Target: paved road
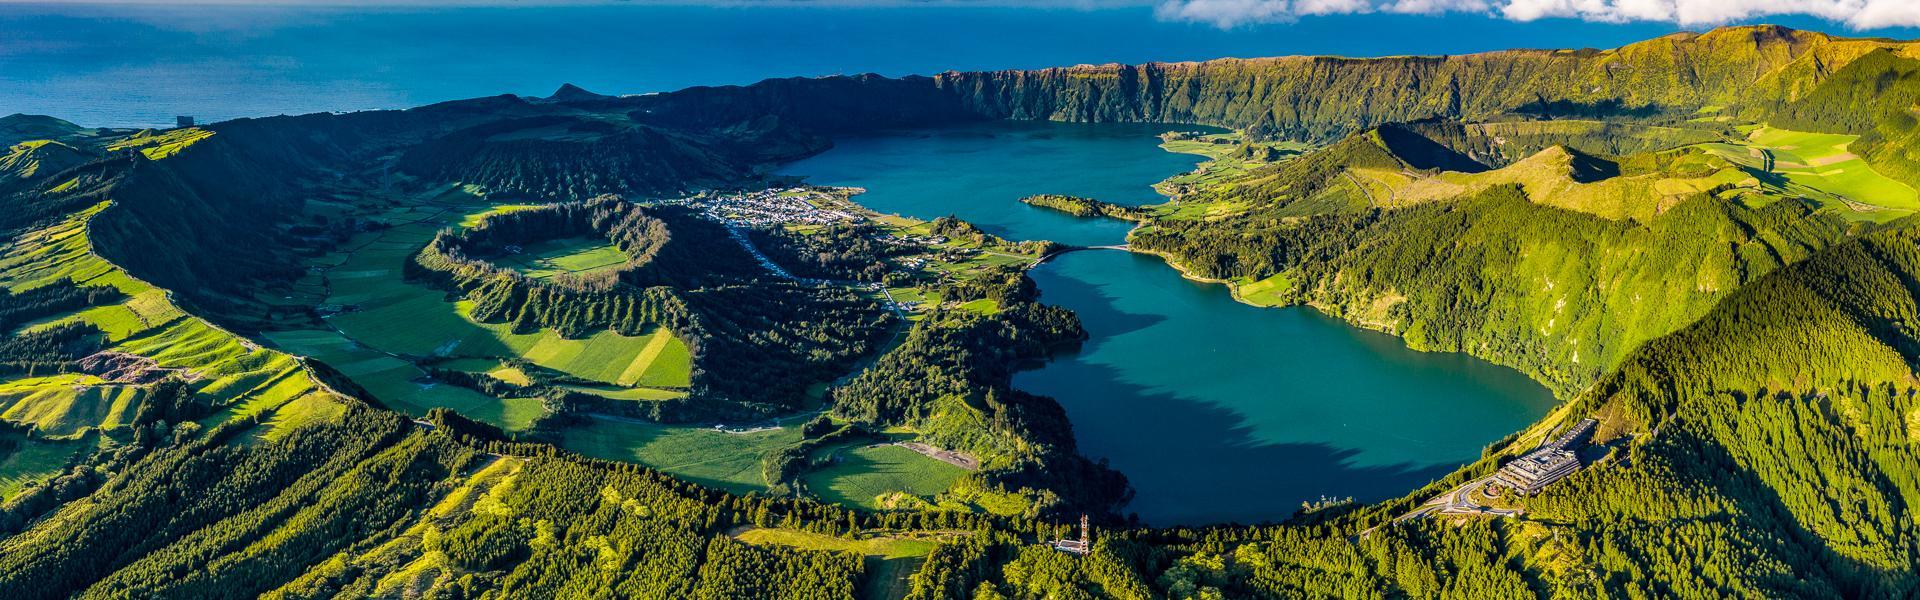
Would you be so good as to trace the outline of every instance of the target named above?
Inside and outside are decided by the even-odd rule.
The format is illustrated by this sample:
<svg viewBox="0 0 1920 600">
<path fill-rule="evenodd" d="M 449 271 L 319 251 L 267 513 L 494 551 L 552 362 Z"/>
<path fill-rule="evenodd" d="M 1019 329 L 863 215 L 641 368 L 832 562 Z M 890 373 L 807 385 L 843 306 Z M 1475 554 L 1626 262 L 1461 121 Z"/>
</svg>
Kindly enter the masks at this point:
<svg viewBox="0 0 1920 600">
<path fill-rule="evenodd" d="M 1495 508 L 1482 505 L 1472 500 L 1471 493 L 1494 481 L 1494 476 L 1490 475 L 1466 483 L 1431 499 L 1415 509 L 1394 519 L 1393 523 L 1400 523 L 1434 514 L 1453 515 L 1476 515 L 1483 516 L 1516 517 L 1524 514 L 1524 510 Z"/>
</svg>

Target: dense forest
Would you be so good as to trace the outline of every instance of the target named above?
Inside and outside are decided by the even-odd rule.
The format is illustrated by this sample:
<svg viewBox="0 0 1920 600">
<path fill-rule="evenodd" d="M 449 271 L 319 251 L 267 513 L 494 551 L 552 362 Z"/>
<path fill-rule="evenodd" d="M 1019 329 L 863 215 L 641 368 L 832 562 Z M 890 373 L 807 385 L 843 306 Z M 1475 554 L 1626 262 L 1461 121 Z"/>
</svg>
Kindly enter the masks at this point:
<svg viewBox="0 0 1920 600">
<path fill-rule="evenodd" d="M 1022 198 L 1021 202 L 1033 206 L 1055 210 L 1078 217 L 1103 216 L 1127 220 L 1145 220 L 1147 212 L 1143 209 L 1118 205 L 1090 198 L 1052 194 L 1042 194 Z"/>
<path fill-rule="evenodd" d="M 748 233 L 753 243 L 784 268 L 800 277 L 868 282 L 884 282 L 891 273 L 895 283 L 902 281 L 890 259 L 908 253 L 910 249 L 880 241 L 885 232 L 871 223 L 841 223 L 835 222 L 815 231 L 800 233 L 780 228 L 755 228 Z"/>
</svg>

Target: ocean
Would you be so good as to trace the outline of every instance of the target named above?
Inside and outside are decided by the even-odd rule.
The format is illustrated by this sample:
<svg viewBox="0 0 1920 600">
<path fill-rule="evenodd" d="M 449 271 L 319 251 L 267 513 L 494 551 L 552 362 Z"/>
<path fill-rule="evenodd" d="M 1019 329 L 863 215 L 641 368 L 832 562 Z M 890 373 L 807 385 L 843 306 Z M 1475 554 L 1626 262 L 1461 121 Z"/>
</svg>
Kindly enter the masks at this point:
<svg viewBox="0 0 1920 600">
<path fill-rule="evenodd" d="M 442 9 L 373 7 L 28 5 L 0 5 L 0 113 L 48 114 L 91 126 L 162 126 L 185 114 L 206 122 L 242 117 L 407 107 L 447 100 L 501 94 L 543 95 L 568 82 L 605 94 L 666 91 L 697 85 L 747 84 L 766 78 L 872 72 L 892 76 L 959 70 L 1030 68 L 1091 63 L 1195 60 L 1294 54 L 1384 55 L 1460 53 L 1518 47 L 1610 47 L 1671 32 L 1674 26 L 1656 23 L 1608 24 L 1563 20 L 1517 23 L 1478 15 L 1422 16 L 1377 14 L 1304 18 L 1297 22 L 1224 30 L 1201 24 L 1157 20 L 1149 6 L 1087 10 L 979 6 L 869 7 L 592 5 Z M 1835 30 L 1835 25 L 1788 19 L 1787 24 Z"/>
</svg>

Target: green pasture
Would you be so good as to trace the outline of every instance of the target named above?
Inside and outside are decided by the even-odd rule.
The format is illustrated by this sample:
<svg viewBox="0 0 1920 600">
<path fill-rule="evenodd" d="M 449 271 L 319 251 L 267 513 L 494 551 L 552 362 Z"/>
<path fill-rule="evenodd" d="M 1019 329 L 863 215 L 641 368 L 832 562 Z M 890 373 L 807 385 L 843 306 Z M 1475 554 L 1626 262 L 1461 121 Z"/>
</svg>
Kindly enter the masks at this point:
<svg viewBox="0 0 1920 600">
<path fill-rule="evenodd" d="M 192 145 L 215 134 L 212 130 L 189 127 L 159 133 L 144 131 L 107 145 L 107 150 L 116 151 L 139 149 L 147 158 L 157 160 L 171 156 Z"/>
<path fill-rule="evenodd" d="M 1788 188 L 1803 187 L 1816 199 L 1837 199 L 1853 209 L 1892 209 L 1884 214 L 1868 216 L 1879 221 L 1920 209 L 1920 192 L 1905 184 L 1882 175 L 1847 149 L 1859 136 L 1795 131 L 1762 126 L 1749 132 L 1748 144 L 1711 144 L 1704 146 L 1711 152 L 1752 169 L 1765 170 L 1769 168 L 1792 184 Z"/>
<path fill-rule="evenodd" d="M 1285 274 L 1278 274 L 1259 280 L 1236 280 L 1233 284 L 1237 297 L 1243 302 L 1257 306 L 1277 306 L 1286 304 L 1286 294 L 1291 288 L 1291 283 Z"/>
<path fill-rule="evenodd" d="M 808 473 L 803 477 L 808 489 L 826 502 L 876 509 L 882 508 L 878 500 L 879 496 L 899 492 L 927 499 L 948 489 L 954 481 L 966 473 L 964 469 L 923 455 L 902 447 L 889 444 L 843 449 L 837 454 L 839 460 L 834 464 Z"/>
<path fill-rule="evenodd" d="M 525 247 L 521 253 L 507 256 L 497 260 L 499 264 L 536 279 L 544 279 L 563 274 L 587 274 L 616 269 L 626 264 L 629 258 L 626 254 L 604 239 L 595 239 L 583 237 L 544 241 Z"/>
<path fill-rule="evenodd" d="M 92 447 L 84 440 L 30 440 L 19 434 L 7 433 L 0 435 L 9 438 L 0 441 L 0 503 L 8 500 L 31 483 L 47 480 L 60 473 L 75 455 Z"/>
<path fill-rule="evenodd" d="M 524 430 L 545 413 L 538 398 L 499 399 L 463 387 L 428 381 L 426 372 L 413 363 L 381 353 L 361 345 L 335 332 L 322 330 L 295 330 L 266 333 L 262 336 L 288 352 L 311 357 L 328 364 L 364 388 L 378 401 L 394 409 L 414 415 L 422 415 L 434 408 L 449 408 L 465 416 L 498 425 L 509 430 Z"/>
<path fill-rule="evenodd" d="M 801 438 L 798 426 L 750 433 L 729 433 L 703 427 L 665 425 L 628 420 L 596 419 L 589 423 L 568 428 L 562 435 L 561 446 L 597 458 L 640 463 L 694 482 L 738 493 L 765 491 L 767 486 L 762 470 L 761 456 L 766 452 L 793 444 Z"/>
</svg>

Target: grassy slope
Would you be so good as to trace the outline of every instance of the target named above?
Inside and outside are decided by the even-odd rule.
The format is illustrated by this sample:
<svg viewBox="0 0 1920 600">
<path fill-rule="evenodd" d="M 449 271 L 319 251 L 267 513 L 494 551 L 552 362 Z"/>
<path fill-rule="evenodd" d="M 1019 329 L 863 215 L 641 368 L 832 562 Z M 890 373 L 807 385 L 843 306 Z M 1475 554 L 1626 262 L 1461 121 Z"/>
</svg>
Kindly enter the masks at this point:
<svg viewBox="0 0 1920 600">
<path fill-rule="evenodd" d="M 0 504 L 31 483 L 45 480 L 58 474 L 78 453 L 89 448 L 88 440 L 34 440 L 16 439 L 18 444 L 12 451 L 0 451 Z"/>
<path fill-rule="evenodd" d="M 158 160 L 169 157 L 202 140 L 214 135 L 214 131 L 193 127 L 157 132 L 145 131 L 110 143 L 105 147 L 109 151 L 120 151 L 137 149 L 150 159 Z"/>
<path fill-rule="evenodd" d="M 154 359 L 161 367 L 181 369 L 193 374 L 197 393 L 223 410 L 219 418 L 266 416 L 269 438 L 283 435 L 283 427 L 326 418 L 338 410 L 338 399 L 312 379 L 294 357 L 262 348 L 177 309 L 164 291 L 133 278 L 91 253 L 86 234 L 87 220 L 109 207 L 104 203 L 47 228 L 24 235 L 0 259 L 0 284 L 17 291 L 69 278 L 83 285 L 109 285 L 119 288 L 128 298 L 118 305 L 85 309 L 67 318 L 91 322 L 108 333 L 109 349 Z M 48 435 L 76 436 L 91 428 L 113 428 L 137 410 L 139 392 L 131 387 L 52 376 L 17 378 L 6 383 L 0 398 L 7 419 L 35 425 Z"/>
<path fill-rule="evenodd" d="M 641 463 L 690 481 L 738 493 L 766 490 L 768 484 L 762 471 L 761 456 L 769 451 L 792 444 L 800 439 L 799 427 L 788 427 L 751 433 L 728 433 L 705 428 L 661 425 L 630 420 L 594 419 L 588 424 L 571 427 L 563 432 L 561 446 L 597 458 Z"/>
</svg>

